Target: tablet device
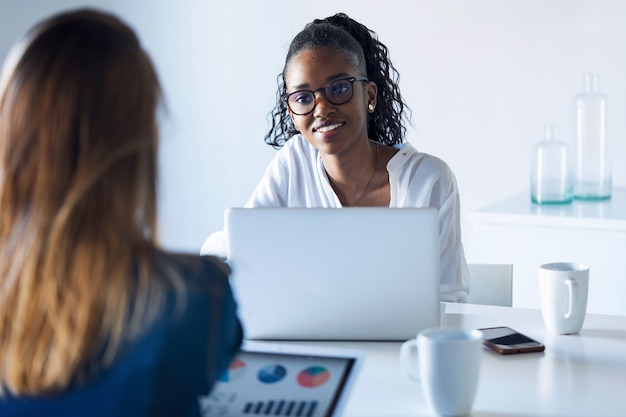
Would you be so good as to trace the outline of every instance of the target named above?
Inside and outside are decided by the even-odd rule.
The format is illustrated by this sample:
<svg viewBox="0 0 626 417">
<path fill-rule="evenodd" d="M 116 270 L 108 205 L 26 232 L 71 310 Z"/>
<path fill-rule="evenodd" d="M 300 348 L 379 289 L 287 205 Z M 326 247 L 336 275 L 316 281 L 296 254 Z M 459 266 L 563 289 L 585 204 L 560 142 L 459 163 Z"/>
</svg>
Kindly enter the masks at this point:
<svg viewBox="0 0 626 417">
<path fill-rule="evenodd" d="M 345 349 L 246 341 L 226 372 L 215 385 L 210 395 L 200 398 L 200 407 L 203 417 L 237 417 L 258 415 L 312 417 L 339 417 L 341 413 L 364 356 L 362 351 Z"/>
</svg>

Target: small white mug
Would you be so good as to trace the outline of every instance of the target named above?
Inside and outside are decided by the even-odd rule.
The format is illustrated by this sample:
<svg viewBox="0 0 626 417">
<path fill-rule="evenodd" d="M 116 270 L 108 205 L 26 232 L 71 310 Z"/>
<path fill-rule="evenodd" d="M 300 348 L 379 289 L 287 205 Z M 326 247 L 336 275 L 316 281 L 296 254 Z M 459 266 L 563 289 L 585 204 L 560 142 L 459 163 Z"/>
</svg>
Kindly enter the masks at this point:
<svg viewBox="0 0 626 417">
<path fill-rule="evenodd" d="M 430 328 L 422 331 L 418 334 L 416 339 L 411 339 L 403 343 L 401 347 L 400 356 L 401 365 L 406 374 L 411 378 L 421 382 L 423 394 L 428 404 L 437 414 L 447 416 L 458 416 L 467 415 L 471 410 L 477 390 L 480 366 L 482 346 L 482 333 L 478 330 L 472 330 L 445 328 Z M 417 361 L 413 360 L 417 355 Z"/>
<path fill-rule="evenodd" d="M 586 313 L 588 293 L 589 267 L 583 264 L 564 262 L 543 264 L 539 266 L 539 286 L 542 316 L 546 327 L 550 332 L 557 334 L 575 334 L 581 330 Z"/>
</svg>

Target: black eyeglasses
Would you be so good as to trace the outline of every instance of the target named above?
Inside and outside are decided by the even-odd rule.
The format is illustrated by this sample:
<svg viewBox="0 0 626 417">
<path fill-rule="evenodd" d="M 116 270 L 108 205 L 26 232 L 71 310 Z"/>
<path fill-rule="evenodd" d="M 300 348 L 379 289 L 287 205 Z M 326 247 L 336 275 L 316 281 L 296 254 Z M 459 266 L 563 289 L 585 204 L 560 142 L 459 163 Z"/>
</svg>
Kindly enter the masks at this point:
<svg viewBox="0 0 626 417">
<path fill-rule="evenodd" d="M 291 112 L 297 115 L 306 115 L 312 112 L 316 107 L 315 93 L 321 91 L 329 103 L 336 105 L 344 104 L 350 101 L 353 96 L 353 83 L 356 81 L 370 81 L 364 77 L 347 77 L 335 80 L 316 90 L 300 90 L 289 94 L 284 98 Z"/>
</svg>

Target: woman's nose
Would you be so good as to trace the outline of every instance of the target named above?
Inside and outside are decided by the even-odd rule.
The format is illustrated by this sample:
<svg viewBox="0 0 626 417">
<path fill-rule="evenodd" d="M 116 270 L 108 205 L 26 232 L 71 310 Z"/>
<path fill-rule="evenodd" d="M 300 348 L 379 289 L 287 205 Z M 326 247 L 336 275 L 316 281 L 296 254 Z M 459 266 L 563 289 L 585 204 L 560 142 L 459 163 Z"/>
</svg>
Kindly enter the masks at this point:
<svg viewBox="0 0 626 417">
<path fill-rule="evenodd" d="M 327 100 L 322 91 L 316 93 L 315 97 L 315 101 L 314 116 L 317 117 L 326 117 L 335 110 L 335 106 Z"/>
</svg>

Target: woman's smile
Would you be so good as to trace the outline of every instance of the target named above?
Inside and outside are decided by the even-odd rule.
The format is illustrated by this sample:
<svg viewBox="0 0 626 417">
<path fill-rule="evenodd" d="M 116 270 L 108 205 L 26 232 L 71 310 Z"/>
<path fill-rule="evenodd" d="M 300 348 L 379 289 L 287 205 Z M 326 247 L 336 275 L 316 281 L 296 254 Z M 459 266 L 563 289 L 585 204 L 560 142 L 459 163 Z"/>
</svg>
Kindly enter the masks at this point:
<svg viewBox="0 0 626 417">
<path fill-rule="evenodd" d="M 336 129 L 343 125 L 343 123 L 338 123 L 334 124 L 321 126 L 317 128 L 314 128 L 314 131 L 317 131 L 323 133 L 331 131 Z"/>
</svg>

